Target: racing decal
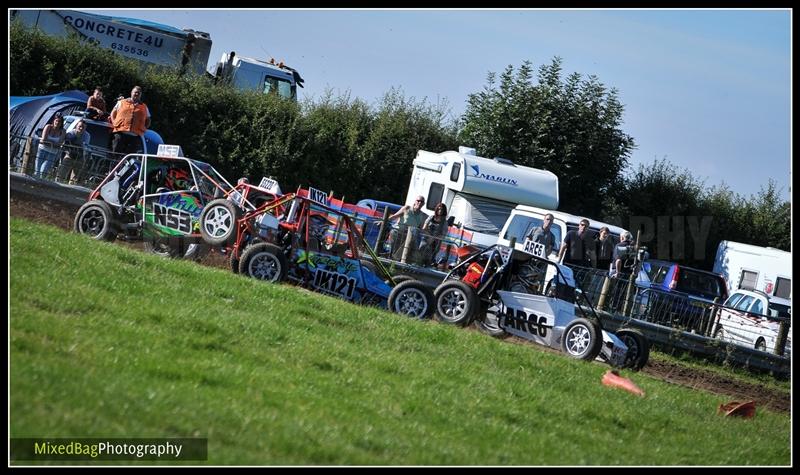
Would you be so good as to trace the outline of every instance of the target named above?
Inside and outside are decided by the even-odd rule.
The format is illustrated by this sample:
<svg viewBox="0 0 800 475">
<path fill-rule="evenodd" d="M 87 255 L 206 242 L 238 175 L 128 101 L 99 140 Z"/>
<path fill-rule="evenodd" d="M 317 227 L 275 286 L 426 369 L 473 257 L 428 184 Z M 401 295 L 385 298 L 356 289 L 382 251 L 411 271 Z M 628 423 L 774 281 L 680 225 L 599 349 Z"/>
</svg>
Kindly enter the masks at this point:
<svg viewBox="0 0 800 475">
<path fill-rule="evenodd" d="M 153 203 L 154 217 L 155 224 L 164 226 L 178 231 L 185 234 L 190 234 L 192 231 L 192 214 L 177 208 L 169 207 L 157 203 Z"/>
<path fill-rule="evenodd" d="M 275 190 L 280 190 L 277 181 L 273 179 L 265 177 L 262 178 L 258 186 L 259 187 L 274 193 L 279 191 Z"/>
<path fill-rule="evenodd" d="M 545 247 L 543 244 L 535 242 L 528 237 L 524 242 L 524 246 L 523 251 L 534 256 L 542 258 L 546 258 L 545 251 Z"/>
<path fill-rule="evenodd" d="M 339 257 L 310 252 L 306 253 L 303 249 L 298 249 L 296 253 L 296 263 L 301 264 L 306 263 L 311 270 L 317 268 L 332 269 L 336 269 L 337 272 L 349 275 L 357 273 L 359 266 L 356 260 L 344 259 Z"/>
<path fill-rule="evenodd" d="M 346 275 L 321 269 L 316 269 L 312 283 L 314 287 L 323 291 L 335 294 L 350 300 L 352 300 L 356 284 L 356 279 Z"/>
<path fill-rule="evenodd" d="M 165 207 L 173 208 L 187 212 L 196 219 L 198 219 L 202 211 L 202 207 L 197 196 L 192 194 L 182 194 L 171 193 L 167 194 L 158 195 L 158 204 Z"/>
<path fill-rule="evenodd" d="M 548 337 L 548 330 L 553 326 L 547 324 L 547 317 L 544 315 L 540 315 L 520 309 L 501 305 L 500 308 L 502 319 L 507 330 L 515 330 L 544 338 Z"/>
<path fill-rule="evenodd" d="M 309 199 L 314 202 L 327 206 L 328 204 L 328 194 L 312 187 L 309 187 L 308 194 Z"/>
</svg>

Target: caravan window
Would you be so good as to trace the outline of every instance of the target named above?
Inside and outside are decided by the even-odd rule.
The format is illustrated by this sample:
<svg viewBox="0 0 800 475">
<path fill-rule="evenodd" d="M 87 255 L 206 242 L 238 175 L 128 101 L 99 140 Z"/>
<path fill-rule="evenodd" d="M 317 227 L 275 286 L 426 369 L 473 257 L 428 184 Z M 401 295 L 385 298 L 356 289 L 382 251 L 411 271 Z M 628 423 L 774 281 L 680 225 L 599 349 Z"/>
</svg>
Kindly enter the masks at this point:
<svg viewBox="0 0 800 475">
<path fill-rule="evenodd" d="M 789 299 L 791 294 L 791 280 L 783 277 L 778 277 L 775 287 L 774 296 Z"/>
<path fill-rule="evenodd" d="M 450 177 L 450 181 L 457 182 L 459 177 L 461 167 L 461 163 L 454 163 L 452 167 Z"/>
<path fill-rule="evenodd" d="M 747 290 L 755 290 L 758 277 L 758 272 L 743 270 L 741 276 L 739 288 Z"/>
<path fill-rule="evenodd" d="M 464 193 L 457 193 L 453 201 L 450 212 L 451 215 L 464 217 L 462 223 L 467 230 L 481 233 L 499 235 L 500 231 L 511 213 L 515 205 L 511 203 L 486 198 Z"/>
<path fill-rule="evenodd" d="M 543 221 L 542 218 L 517 214 L 513 216 L 503 239 L 510 240 L 515 237 L 517 242 L 522 243 L 525 239 L 533 230 L 542 225 Z M 554 235 L 555 241 L 553 249 L 553 253 L 557 253 L 560 248 L 561 238 L 561 230 L 559 226 L 551 225 L 550 230 Z"/>
<path fill-rule="evenodd" d="M 443 193 L 444 189 L 444 185 L 437 183 L 431 183 L 428 197 L 426 199 L 426 207 L 430 210 L 434 210 L 436 205 L 438 205 L 442 200 Z"/>
</svg>

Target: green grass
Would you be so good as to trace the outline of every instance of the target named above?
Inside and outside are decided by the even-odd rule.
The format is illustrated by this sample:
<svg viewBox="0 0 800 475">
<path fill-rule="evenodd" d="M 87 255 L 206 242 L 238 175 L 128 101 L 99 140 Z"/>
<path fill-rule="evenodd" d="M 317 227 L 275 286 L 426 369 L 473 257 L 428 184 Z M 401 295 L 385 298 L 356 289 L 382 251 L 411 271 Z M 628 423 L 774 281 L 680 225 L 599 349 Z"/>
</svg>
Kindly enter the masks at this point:
<svg viewBox="0 0 800 475">
<path fill-rule="evenodd" d="M 187 262 L 165 260 L 111 244 L 100 243 L 50 227 L 12 218 L 10 272 L 10 432 L 12 437 L 208 437 L 208 463 L 262 465 L 476 465 L 790 465 L 790 416 L 759 408 L 754 420 L 723 418 L 715 410 L 726 398 L 661 382 L 643 374 L 625 373 L 648 394 L 643 399 L 599 384 L 608 366 L 571 360 L 561 355 L 492 339 L 478 333 L 431 322 L 419 322 L 373 308 L 361 307 L 289 286 L 267 284 Z"/>
</svg>

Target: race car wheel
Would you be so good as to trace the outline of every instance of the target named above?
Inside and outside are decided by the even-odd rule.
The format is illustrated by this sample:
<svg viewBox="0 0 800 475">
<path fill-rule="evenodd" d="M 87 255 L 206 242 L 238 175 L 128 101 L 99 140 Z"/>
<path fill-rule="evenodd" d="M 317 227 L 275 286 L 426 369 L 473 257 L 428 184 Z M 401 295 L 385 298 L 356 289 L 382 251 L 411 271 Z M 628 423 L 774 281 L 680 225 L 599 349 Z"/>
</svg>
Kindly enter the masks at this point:
<svg viewBox="0 0 800 475">
<path fill-rule="evenodd" d="M 229 259 L 229 264 L 231 269 L 234 274 L 239 274 L 239 267 L 240 259 L 235 259 L 232 255 Z"/>
<path fill-rule="evenodd" d="M 439 318 L 443 322 L 462 326 L 466 326 L 470 324 L 478 310 L 479 306 L 479 299 L 473 288 L 463 282 L 455 280 L 449 280 L 439 285 L 434 292 L 434 296 L 436 304 L 436 311 Z"/>
<path fill-rule="evenodd" d="M 483 316 L 475 319 L 475 325 L 480 332 L 496 338 L 503 338 L 509 334 L 499 325 L 499 318 L 497 314 L 494 310 L 489 310 L 483 314 Z"/>
<path fill-rule="evenodd" d="M 179 242 L 171 243 L 168 238 L 164 238 L 152 237 L 143 241 L 145 252 L 156 254 L 161 257 L 170 258 L 179 258 L 182 254 L 182 247 Z"/>
<path fill-rule="evenodd" d="M 601 331 L 595 323 L 583 318 L 577 318 L 568 324 L 565 329 L 562 338 L 562 350 L 573 358 L 592 361 L 597 357 L 601 349 L 602 341 Z"/>
<path fill-rule="evenodd" d="M 407 280 L 395 286 L 390 293 L 388 300 L 388 306 L 390 310 L 400 314 L 421 319 L 428 318 L 431 314 L 433 310 L 433 296 L 429 289 L 420 281 L 416 280 Z"/>
<path fill-rule="evenodd" d="M 415 280 L 414 278 L 408 275 L 404 275 L 400 274 L 402 275 L 392 276 L 392 278 L 396 284 L 394 285 L 398 285 L 404 282 L 408 281 Z"/>
<path fill-rule="evenodd" d="M 622 367 L 631 369 L 637 371 L 644 367 L 649 359 L 650 344 L 648 339 L 638 330 L 628 328 L 617 330 L 616 335 L 628 348 L 624 362 Z"/>
<path fill-rule="evenodd" d="M 200 216 L 200 229 L 203 239 L 208 243 L 212 245 L 227 245 L 231 243 L 235 237 L 236 232 L 237 222 L 241 215 L 241 211 L 233 202 L 226 199 L 216 199 L 207 204 L 204 208 Z"/>
<path fill-rule="evenodd" d="M 79 233 L 89 235 L 92 239 L 99 240 L 113 241 L 116 237 L 116 233 L 113 228 L 113 214 L 111 208 L 106 202 L 99 200 L 91 200 L 80 207 L 74 220 L 74 230 Z"/>
<path fill-rule="evenodd" d="M 271 282 L 278 282 L 284 279 L 287 269 L 287 265 L 285 257 L 280 248 L 272 244 L 266 243 L 259 243 L 250 246 L 243 252 L 239 264 L 239 273 L 244 275 L 250 277 Z"/>
</svg>

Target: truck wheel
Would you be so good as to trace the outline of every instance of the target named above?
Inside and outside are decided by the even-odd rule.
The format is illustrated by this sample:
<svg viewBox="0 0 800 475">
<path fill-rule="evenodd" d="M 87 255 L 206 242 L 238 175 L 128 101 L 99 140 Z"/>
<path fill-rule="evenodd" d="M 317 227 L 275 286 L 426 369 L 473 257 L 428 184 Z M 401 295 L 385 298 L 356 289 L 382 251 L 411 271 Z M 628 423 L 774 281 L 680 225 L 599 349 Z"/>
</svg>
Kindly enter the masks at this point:
<svg viewBox="0 0 800 475">
<path fill-rule="evenodd" d="M 591 361 L 597 357 L 601 349 L 602 342 L 602 338 L 600 330 L 596 324 L 584 318 L 577 318 L 569 323 L 565 329 L 562 338 L 562 350 L 573 358 Z"/>
<path fill-rule="evenodd" d="M 404 315 L 420 319 L 428 318 L 431 314 L 433 310 L 433 296 L 429 289 L 420 281 L 416 280 L 407 280 L 395 286 L 390 293 L 388 300 L 388 306 L 391 311 Z"/>
<path fill-rule="evenodd" d="M 114 241 L 117 233 L 113 230 L 113 214 L 111 208 L 105 201 L 97 200 L 91 200 L 82 205 L 76 214 L 74 221 L 74 230 L 81 234 L 85 234 L 96 240 Z"/>
<path fill-rule="evenodd" d="M 756 343 L 755 345 L 755 349 L 759 351 L 766 351 L 766 343 L 764 339 L 763 338 L 759 338 Z"/>
<path fill-rule="evenodd" d="M 287 265 L 285 257 L 281 249 L 273 244 L 265 243 L 260 243 L 250 246 L 242 253 L 239 265 L 239 273 L 254 278 L 271 282 L 278 282 L 284 279 L 287 271 Z"/>
<path fill-rule="evenodd" d="M 206 205 L 203 210 L 200 217 L 200 229 L 202 238 L 208 243 L 214 246 L 221 245 L 227 245 L 231 243 L 236 236 L 237 222 L 241 215 L 240 209 L 232 202 L 226 199 L 215 199 Z"/>
<path fill-rule="evenodd" d="M 629 348 L 622 367 L 631 369 L 637 371 L 644 367 L 647 363 L 649 359 L 650 343 L 643 333 L 638 330 L 630 328 L 625 328 L 616 332 L 616 336 Z"/>
<path fill-rule="evenodd" d="M 479 306 L 479 299 L 474 289 L 464 282 L 456 280 L 448 280 L 437 287 L 434 292 L 434 296 L 436 304 L 436 311 L 439 318 L 443 322 L 462 326 L 466 326 L 470 324 L 478 310 Z"/>
</svg>

